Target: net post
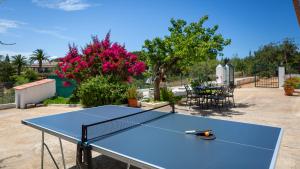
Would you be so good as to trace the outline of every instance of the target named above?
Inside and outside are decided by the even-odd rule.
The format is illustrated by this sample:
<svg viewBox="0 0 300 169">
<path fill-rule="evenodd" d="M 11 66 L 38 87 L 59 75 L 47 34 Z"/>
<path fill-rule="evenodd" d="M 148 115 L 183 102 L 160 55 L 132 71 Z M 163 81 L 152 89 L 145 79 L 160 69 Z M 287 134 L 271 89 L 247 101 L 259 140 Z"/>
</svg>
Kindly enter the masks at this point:
<svg viewBox="0 0 300 169">
<path fill-rule="evenodd" d="M 77 164 L 81 165 L 83 161 L 82 158 L 82 152 L 83 150 L 81 142 L 78 142 L 77 146 L 76 159 L 76 164 L 79 163 Z"/>
<path fill-rule="evenodd" d="M 84 150 L 84 166 L 87 168 L 85 169 L 90 169 L 94 168 L 92 166 L 92 155 L 91 148 L 92 150 L 91 146 L 87 145 L 85 146 L 83 152 Z"/>
<path fill-rule="evenodd" d="M 81 143 L 85 143 L 87 140 L 87 126 L 86 125 L 82 125 L 82 132 L 81 139 Z"/>
<path fill-rule="evenodd" d="M 170 105 L 172 109 L 171 112 L 174 113 L 175 113 L 175 103 L 173 102 L 171 102 Z"/>
</svg>

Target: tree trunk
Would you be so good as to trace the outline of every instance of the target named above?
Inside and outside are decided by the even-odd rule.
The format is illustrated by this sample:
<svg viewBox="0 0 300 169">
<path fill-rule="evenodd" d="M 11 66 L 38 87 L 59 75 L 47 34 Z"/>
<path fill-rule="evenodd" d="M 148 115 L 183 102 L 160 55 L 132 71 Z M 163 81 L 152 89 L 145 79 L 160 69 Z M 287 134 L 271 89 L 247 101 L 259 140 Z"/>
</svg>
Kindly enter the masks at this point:
<svg viewBox="0 0 300 169">
<path fill-rule="evenodd" d="M 21 67 L 19 65 L 17 69 L 17 74 L 20 75 L 21 73 Z"/>
<path fill-rule="evenodd" d="M 42 71 L 42 61 L 39 61 L 39 65 L 38 72 L 41 73 Z"/>
<path fill-rule="evenodd" d="M 160 77 L 156 77 L 154 81 L 154 99 L 155 101 L 159 101 L 160 99 L 160 84 L 161 80 Z"/>
<path fill-rule="evenodd" d="M 284 53 L 286 66 L 288 65 L 287 56 L 287 54 L 285 50 Z"/>
</svg>

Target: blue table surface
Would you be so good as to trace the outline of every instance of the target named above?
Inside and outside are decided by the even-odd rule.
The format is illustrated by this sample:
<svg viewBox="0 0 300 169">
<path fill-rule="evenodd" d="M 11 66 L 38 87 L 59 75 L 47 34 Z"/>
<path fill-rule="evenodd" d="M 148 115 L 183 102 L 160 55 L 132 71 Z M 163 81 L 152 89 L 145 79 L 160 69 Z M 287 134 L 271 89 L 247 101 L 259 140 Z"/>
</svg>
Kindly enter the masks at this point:
<svg viewBox="0 0 300 169">
<path fill-rule="evenodd" d="M 92 149 L 105 149 L 134 159 L 165 168 L 177 169 L 188 168 L 215 169 L 219 168 L 226 169 L 269 169 L 272 162 L 276 147 L 281 132 L 281 128 L 228 121 L 185 115 L 176 113 L 164 117 L 124 131 L 91 143 Z M 81 135 L 81 125 L 93 123 L 141 111 L 139 108 L 134 108 L 115 106 L 100 106 L 100 107 L 60 114 L 41 117 L 22 121 L 24 123 L 44 131 L 53 131 L 62 135 L 68 136 L 76 141 L 80 141 Z M 211 141 L 199 139 L 197 136 L 184 134 L 186 130 L 192 130 L 195 129 L 212 129 L 217 139 Z M 150 113 L 164 113 L 155 111 Z"/>
</svg>

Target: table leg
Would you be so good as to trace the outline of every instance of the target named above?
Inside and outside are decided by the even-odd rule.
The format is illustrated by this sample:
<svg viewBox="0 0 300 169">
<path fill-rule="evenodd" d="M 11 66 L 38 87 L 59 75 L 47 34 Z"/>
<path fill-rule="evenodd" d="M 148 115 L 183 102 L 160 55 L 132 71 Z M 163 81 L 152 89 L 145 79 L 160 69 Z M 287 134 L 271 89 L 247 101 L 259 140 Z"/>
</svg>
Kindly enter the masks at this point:
<svg viewBox="0 0 300 169">
<path fill-rule="evenodd" d="M 64 168 L 65 169 L 66 169 L 66 167 L 64 155 L 62 143 L 61 138 L 59 138 L 60 146 L 62 156 L 62 160 Z"/>
<path fill-rule="evenodd" d="M 42 131 L 42 138 L 41 151 L 41 169 L 43 169 L 44 155 L 44 131 Z"/>
</svg>

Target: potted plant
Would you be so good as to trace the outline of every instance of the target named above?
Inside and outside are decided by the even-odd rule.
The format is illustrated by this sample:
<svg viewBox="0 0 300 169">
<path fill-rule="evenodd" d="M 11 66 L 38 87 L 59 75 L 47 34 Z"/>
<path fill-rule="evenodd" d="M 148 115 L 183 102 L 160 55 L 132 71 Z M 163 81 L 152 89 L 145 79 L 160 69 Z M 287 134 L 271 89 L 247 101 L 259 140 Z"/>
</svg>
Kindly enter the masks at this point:
<svg viewBox="0 0 300 169">
<path fill-rule="evenodd" d="M 136 87 L 130 87 L 127 91 L 128 106 L 133 107 L 138 107 L 137 92 L 137 91 Z"/>
<path fill-rule="evenodd" d="M 294 92 L 294 90 L 300 83 L 300 79 L 295 77 L 290 77 L 292 78 L 288 78 L 284 83 L 284 87 L 285 95 L 290 96 L 292 96 Z"/>
</svg>

